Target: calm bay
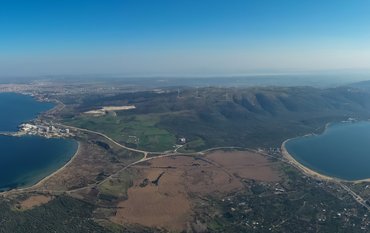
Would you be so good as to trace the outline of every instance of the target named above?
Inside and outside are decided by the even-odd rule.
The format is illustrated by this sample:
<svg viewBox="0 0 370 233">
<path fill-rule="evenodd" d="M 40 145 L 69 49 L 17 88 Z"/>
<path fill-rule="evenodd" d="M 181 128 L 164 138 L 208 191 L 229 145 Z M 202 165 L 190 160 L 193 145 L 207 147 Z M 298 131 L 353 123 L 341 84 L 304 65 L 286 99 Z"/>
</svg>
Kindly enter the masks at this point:
<svg viewBox="0 0 370 233">
<path fill-rule="evenodd" d="M 26 187 L 36 183 L 64 165 L 70 160 L 76 151 L 78 146 L 77 142 L 73 140 L 55 138 L 49 139 L 36 136 L 24 136 L 20 137 L 0 136 L 0 191 L 8 190 L 13 188 Z M 39 102 L 30 96 L 11 93 L 0 93 L 0 132 L 13 132 L 17 130 L 18 125 L 33 119 L 39 114 L 52 108 L 53 104 L 49 103 Z"/>
<path fill-rule="evenodd" d="M 335 123 L 329 125 L 323 134 L 319 135 L 310 135 L 292 139 L 286 142 L 285 146 L 290 155 L 301 164 L 321 174 L 346 180 L 355 180 L 370 179 L 370 121 L 360 121 L 362 122 L 344 123 Z"/>
</svg>

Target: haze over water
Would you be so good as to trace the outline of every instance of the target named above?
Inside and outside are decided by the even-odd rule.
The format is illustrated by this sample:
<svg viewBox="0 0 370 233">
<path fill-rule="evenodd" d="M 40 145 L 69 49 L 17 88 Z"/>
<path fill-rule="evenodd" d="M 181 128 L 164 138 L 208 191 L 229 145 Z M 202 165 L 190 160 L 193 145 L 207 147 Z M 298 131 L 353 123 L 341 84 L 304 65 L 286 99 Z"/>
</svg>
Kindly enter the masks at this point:
<svg viewBox="0 0 370 233">
<path fill-rule="evenodd" d="M 38 102 L 30 96 L 22 95 L 11 93 L 0 93 L 0 108 L 1 112 L 0 117 L 0 132 L 12 132 L 17 131 L 17 128 L 20 124 L 35 118 L 37 117 L 38 113 L 49 110 L 53 107 L 53 103 Z"/>
<path fill-rule="evenodd" d="M 71 159 L 77 148 L 77 144 L 74 140 L 56 139 L 50 139 L 34 136 L 14 137 L 4 136 L 0 136 L 0 191 L 18 187 L 32 185 L 53 172 L 62 166 Z M 32 119 L 36 117 L 39 113 L 50 109 L 53 105 L 49 103 L 44 103 L 38 102 L 29 96 L 10 93 L 0 93 L 0 106 L 2 110 L 0 114 L 0 131 L 16 131 L 19 124 Z"/>
<path fill-rule="evenodd" d="M 357 180 L 370 178 L 370 122 L 366 121 L 361 122 L 349 123 L 338 123 L 330 125 L 323 134 L 319 135 L 307 136 L 297 138 L 290 140 L 286 143 L 286 148 L 291 155 L 299 162 L 309 168 L 322 174 L 347 180 Z"/>
</svg>

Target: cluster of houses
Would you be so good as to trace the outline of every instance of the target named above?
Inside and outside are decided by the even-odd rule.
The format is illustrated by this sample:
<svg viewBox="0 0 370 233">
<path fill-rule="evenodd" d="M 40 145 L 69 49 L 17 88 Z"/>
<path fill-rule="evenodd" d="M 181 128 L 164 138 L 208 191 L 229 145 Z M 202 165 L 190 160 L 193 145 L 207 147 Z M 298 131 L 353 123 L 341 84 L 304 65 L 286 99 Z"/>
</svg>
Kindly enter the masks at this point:
<svg viewBox="0 0 370 233">
<path fill-rule="evenodd" d="M 69 137 L 74 136 L 70 131 L 69 129 L 61 129 L 56 127 L 52 125 L 51 126 L 43 125 L 36 125 L 27 123 L 25 124 L 21 124 L 20 127 L 20 133 L 22 134 L 43 136 L 48 138 L 55 137 Z"/>
</svg>

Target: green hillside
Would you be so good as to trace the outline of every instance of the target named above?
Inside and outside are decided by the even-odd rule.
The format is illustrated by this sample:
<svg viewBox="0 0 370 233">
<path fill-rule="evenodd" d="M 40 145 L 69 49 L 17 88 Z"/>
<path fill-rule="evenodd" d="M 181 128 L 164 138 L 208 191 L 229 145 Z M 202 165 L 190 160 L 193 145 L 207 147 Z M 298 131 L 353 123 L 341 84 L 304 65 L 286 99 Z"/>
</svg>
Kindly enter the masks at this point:
<svg viewBox="0 0 370 233">
<path fill-rule="evenodd" d="M 309 87 L 263 87 L 258 88 L 191 88 L 181 90 L 179 95 L 176 89 L 169 89 L 162 93 L 146 92 L 128 93 L 106 97 L 87 97 L 75 108 L 77 113 L 107 105 L 136 105 L 136 110 L 118 112 L 116 117 L 107 116 L 95 118 L 90 118 L 78 114 L 74 117 L 65 119 L 67 123 L 100 131 L 112 136 L 122 142 L 129 143 L 127 132 L 142 138 L 144 143 L 137 145 L 141 148 L 155 150 L 163 150 L 172 148 L 176 137 L 186 137 L 190 143 L 186 145 L 188 150 L 199 150 L 217 146 L 274 147 L 279 146 L 285 139 L 313 132 L 321 132 L 326 123 L 333 121 L 338 121 L 353 117 L 357 119 L 367 119 L 370 115 L 370 93 L 365 90 L 345 87 L 326 89 L 320 89 Z"/>
</svg>

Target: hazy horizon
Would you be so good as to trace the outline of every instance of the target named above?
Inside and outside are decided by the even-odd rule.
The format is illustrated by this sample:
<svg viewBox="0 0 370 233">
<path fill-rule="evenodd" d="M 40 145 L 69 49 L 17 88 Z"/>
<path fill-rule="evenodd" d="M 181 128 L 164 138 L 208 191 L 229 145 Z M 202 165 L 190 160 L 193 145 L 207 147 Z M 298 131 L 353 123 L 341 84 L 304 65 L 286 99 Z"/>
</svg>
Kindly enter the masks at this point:
<svg viewBox="0 0 370 233">
<path fill-rule="evenodd" d="M 278 1 L 240 1 L 213 1 L 209 0 L 199 1 L 150 1 L 146 0 L 134 1 L 72 1 L 52 2 L 44 0 L 33 1 L 17 0 L 3 3 L 0 12 L 0 28 L 2 35 L 0 39 L 0 76 L 76 75 L 91 74 L 116 74 L 130 76 L 221 76 L 239 75 L 324 72 L 332 70 L 357 71 L 370 70 L 370 2 L 362 0 L 349 1 L 339 0 L 301 2 L 288 0 Z"/>
</svg>

